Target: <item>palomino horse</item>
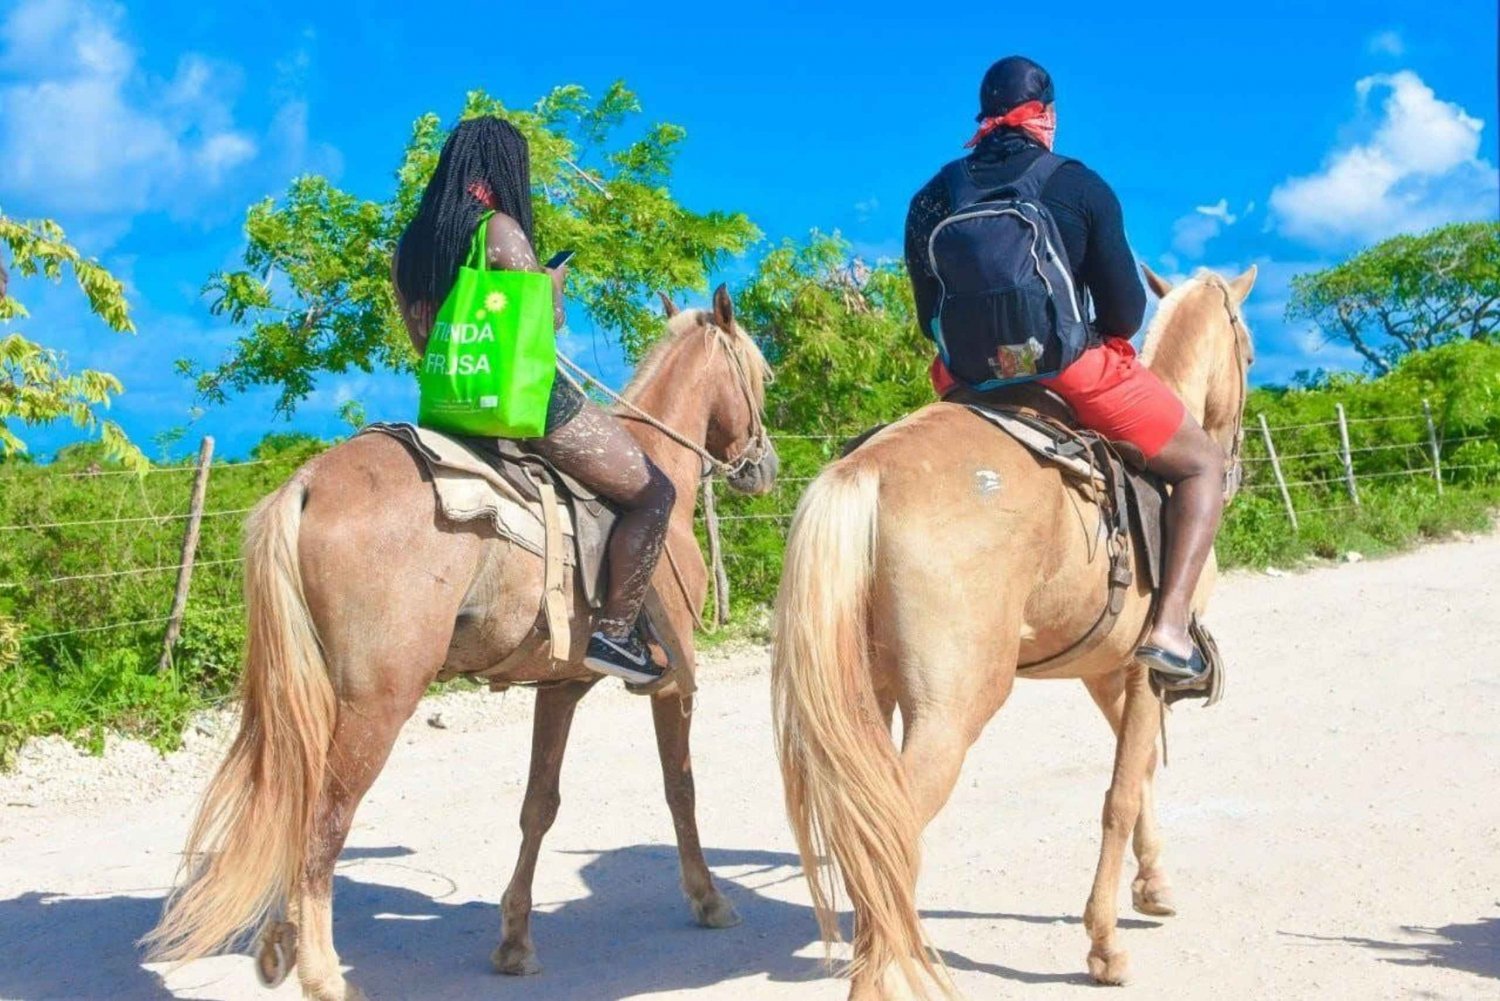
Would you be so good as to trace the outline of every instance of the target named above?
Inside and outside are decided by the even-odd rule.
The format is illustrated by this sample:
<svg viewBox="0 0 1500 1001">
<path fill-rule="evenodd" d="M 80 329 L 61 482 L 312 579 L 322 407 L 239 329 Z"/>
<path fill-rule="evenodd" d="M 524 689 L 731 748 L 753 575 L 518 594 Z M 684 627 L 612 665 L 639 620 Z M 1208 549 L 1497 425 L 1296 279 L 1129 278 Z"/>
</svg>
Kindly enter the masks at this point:
<svg viewBox="0 0 1500 1001">
<path fill-rule="evenodd" d="M 240 730 L 206 794 L 185 850 L 189 875 L 148 940 L 155 958 L 183 961 L 207 955 L 259 928 L 261 979 L 274 983 L 294 961 L 305 996 L 323 1001 L 347 1001 L 364 996 L 342 975 L 332 939 L 332 875 L 357 805 L 380 771 L 401 727 L 443 666 L 470 673 L 499 663 L 524 641 L 536 623 L 543 584 L 543 562 L 479 522 L 451 525 L 438 516 L 432 486 L 406 447 L 385 435 L 364 435 L 311 460 L 255 509 L 246 529 L 247 648 Z M 731 299 L 721 286 L 712 312 L 695 310 L 670 316 L 667 336 L 644 361 L 626 394 L 628 412 L 653 416 L 631 422 L 631 430 L 678 491 L 665 555 L 654 581 L 686 657 L 708 576 L 693 533 L 693 501 L 706 463 L 726 465 L 731 487 L 754 494 L 771 489 L 778 464 L 761 422 L 768 368 L 750 337 L 734 321 Z M 505 675 L 510 682 L 547 681 L 537 694 L 531 769 L 521 814 L 522 840 L 518 863 L 502 904 L 503 932 L 492 962 L 500 972 L 522 974 L 540 971 L 530 933 L 531 884 L 542 841 L 559 808 L 559 774 L 574 709 L 598 678 L 577 664 L 551 664 L 543 653 Z M 690 705 L 669 685 L 651 701 L 668 802 L 678 839 L 683 885 L 697 920 L 706 927 L 729 927 L 740 920 L 711 879 L 698 840 L 689 744 Z M 582 653 L 588 615 L 577 614 L 573 649 Z"/>
<path fill-rule="evenodd" d="M 885 976 L 893 963 L 920 997 L 931 979 L 952 992 L 925 940 L 915 903 L 920 833 L 948 799 L 969 746 L 1010 694 L 1018 668 L 1065 650 L 1089 631 L 1105 599 L 1107 567 L 1098 540 L 1099 513 L 1023 447 L 956 404 L 928 405 L 824 470 L 806 491 L 793 521 L 776 610 L 773 670 L 775 719 L 787 804 L 825 940 L 836 938 L 835 877 L 841 875 L 855 912 L 850 1001 L 887 998 Z M 1132 654 L 1150 615 L 1151 595 L 1139 578 L 1108 638 L 1078 659 L 1040 675 L 1081 679 L 1118 736 L 1116 760 L 1104 807 L 1102 852 L 1084 919 L 1092 943 L 1087 966 L 1097 982 L 1123 983 L 1127 956 L 1116 940 L 1116 897 L 1126 841 L 1132 831 L 1139 868 L 1132 888 L 1135 908 L 1150 915 L 1173 914 L 1150 795 L 1160 707 Z M 1143 355 L 1228 455 L 1237 456 L 1251 344 L 1239 310 L 1254 281 L 1254 268 L 1231 282 L 1204 271 L 1175 289 L 1147 270 L 1148 284 L 1163 298 Z M 899 754 L 891 738 L 895 708 L 900 707 L 903 739 Z M 1210 570 L 1198 595 L 1199 607 L 1213 584 Z"/>
</svg>

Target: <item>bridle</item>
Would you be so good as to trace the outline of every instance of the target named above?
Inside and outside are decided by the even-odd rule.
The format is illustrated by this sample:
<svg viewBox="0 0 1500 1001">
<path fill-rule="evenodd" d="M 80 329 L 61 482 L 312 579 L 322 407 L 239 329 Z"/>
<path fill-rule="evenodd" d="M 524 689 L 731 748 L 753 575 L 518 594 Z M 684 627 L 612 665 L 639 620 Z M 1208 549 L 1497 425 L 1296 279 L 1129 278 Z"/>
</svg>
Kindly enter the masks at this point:
<svg viewBox="0 0 1500 1001">
<path fill-rule="evenodd" d="M 646 424 L 674 443 L 698 455 L 701 461 L 700 480 L 707 480 L 717 476 L 730 480 L 738 479 L 749 469 L 760 464 L 771 449 L 760 404 L 754 399 L 750 378 L 740 354 L 729 341 L 731 335 L 715 324 L 709 324 L 731 362 L 736 384 L 744 398 L 751 421 L 750 436 L 744 448 L 731 459 L 721 460 L 701 445 L 674 429 L 610 388 L 565 355 L 558 353 L 558 360 L 565 376 L 577 386 L 580 381 L 595 387 L 620 408 L 616 416 Z"/>
<path fill-rule="evenodd" d="M 1226 468 L 1224 473 L 1223 496 L 1226 504 L 1234 498 L 1240 487 L 1243 476 L 1242 452 L 1244 435 L 1244 409 L 1248 394 L 1247 382 L 1249 365 L 1244 358 L 1241 345 L 1242 333 L 1248 341 L 1248 333 L 1244 331 L 1239 312 L 1235 309 L 1228 286 L 1221 281 L 1219 285 L 1231 326 L 1237 374 L 1238 398 L 1234 411 L 1234 430 Z"/>
</svg>

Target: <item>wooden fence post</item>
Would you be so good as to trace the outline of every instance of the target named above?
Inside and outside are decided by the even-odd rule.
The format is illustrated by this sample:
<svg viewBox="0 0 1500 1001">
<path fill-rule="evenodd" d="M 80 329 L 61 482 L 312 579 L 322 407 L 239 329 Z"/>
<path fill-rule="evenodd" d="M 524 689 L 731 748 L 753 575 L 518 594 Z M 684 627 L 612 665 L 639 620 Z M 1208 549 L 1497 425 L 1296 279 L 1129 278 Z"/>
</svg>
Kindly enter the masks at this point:
<svg viewBox="0 0 1500 1001">
<path fill-rule="evenodd" d="M 1274 476 L 1280 492 L 1289 520 L 1295 532 L 1300 532 L 1298 520 L 1280 464 L 1279 459 L 1265 415 L 1263 413 L 1258 416 L 1265 446 L 1270 460 Z"/>
<path fill-rule="evenodd" d="M 730 587 L 722 555 L 722 545 L 712 477 L 703 481 L 703 503 L 705 519 L 705 527 L 709 552 L 709 565 L 713 594 L 713 623 L 715 629 L 721 628 L 729 621 L 729 609 Z"/>
<path fill-rule="evenodd" d="M 1355 480 L 1350 443 L 1345 410 L 1343 404 L 1339 403 L 1336 408 L 1341 446 L 1341 456 L 1348 493 L 1355 506 L 1361 505 Z"/>
<path fill-rule="evenodd" d="M 1428 399 L 1423 399 L 1422 405 L 1427 427 L 1433 468 L 1433 473 L 1439 496 L 1443 494 L 1443 486 L 1440 459 L 1440 448 L 1436 429 Z"/>
<path fill-rule="evenodd" d="M 167 625 L 158 671 L 165 671 L 171 666 L 173 648 L 180 635 L 183 616 L 189 592 L 190 579 L 198 542 L 214 444 L 212 436 L 205 436 L 200 445 L 187 522 L 181 549 L 176 587 Z"/>
</svg>

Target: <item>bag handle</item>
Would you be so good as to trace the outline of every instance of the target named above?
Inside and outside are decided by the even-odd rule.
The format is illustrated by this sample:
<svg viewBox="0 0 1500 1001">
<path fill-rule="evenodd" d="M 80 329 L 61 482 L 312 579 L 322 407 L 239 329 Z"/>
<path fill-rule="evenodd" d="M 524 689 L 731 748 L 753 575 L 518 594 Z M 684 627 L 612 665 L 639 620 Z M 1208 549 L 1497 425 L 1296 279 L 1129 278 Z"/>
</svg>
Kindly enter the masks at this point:
<svg viewBox="0 0 1500 1001">
<path fill-rule="evenodd" d="M 486 247 L 487 225 L 489 220 L 496 212 L 487 210 L 480 218 L 471 241 L 471 248 L 467 263 L 468 267 L 482 271 L 488 271 Z"/>
</svg>

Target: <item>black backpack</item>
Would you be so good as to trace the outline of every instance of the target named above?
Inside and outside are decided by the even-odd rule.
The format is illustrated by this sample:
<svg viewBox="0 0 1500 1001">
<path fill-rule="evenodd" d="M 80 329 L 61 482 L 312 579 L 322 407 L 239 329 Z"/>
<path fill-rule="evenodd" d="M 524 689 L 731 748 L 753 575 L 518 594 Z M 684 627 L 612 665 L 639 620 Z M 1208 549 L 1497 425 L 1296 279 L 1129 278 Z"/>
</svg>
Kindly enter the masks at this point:
<svg viewBox="0 0 1500 1001">
<path fill-rule="evenodd" d="M 1056 374 L 1072 363 L 1091 343 L 1084 292 L 1077 288 L 1055 221 L 1039 196 L 1054 171 L 1068 160 L 1044 152 L 1014 181 L 996 189 L 982 190 L 973 183 L 962 160 L 951 163 L 941 173 L 949 189 L 951 211 L 933 230 L 928 241 L 929 266 L 942 285 L 933 332 L 945 365 L 957 380 L 981 391 Z"/>
</svg>

